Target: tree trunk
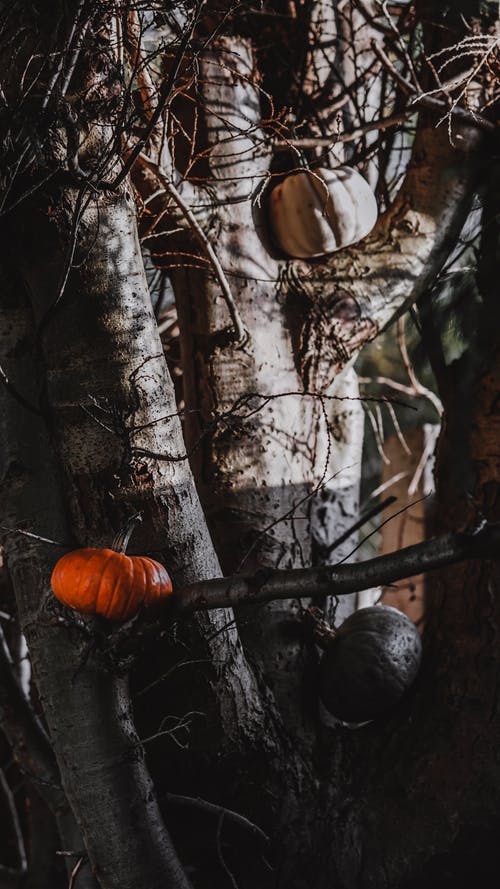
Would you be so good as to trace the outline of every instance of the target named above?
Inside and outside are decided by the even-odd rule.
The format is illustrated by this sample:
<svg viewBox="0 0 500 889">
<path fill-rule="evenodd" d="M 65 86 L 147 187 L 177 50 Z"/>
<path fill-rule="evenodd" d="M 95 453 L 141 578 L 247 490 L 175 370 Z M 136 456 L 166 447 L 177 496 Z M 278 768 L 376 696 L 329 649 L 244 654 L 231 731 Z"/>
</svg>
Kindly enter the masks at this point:
<svg viewBox="0 0 500 889">
<path fill-rule="evenodd" d="M 79 189 L 68 185 L 64 173 L 13 209 L 2 232 L 31 295 L 33 319 L 18 284 L 6 289 L 6 350 L 15 388 L 28 393 L 23 401 L 4 388 L 4 517 L 7 527 L 27 523 L 34 532 L 61 542 L 61 546 L 106 545 L 132 511 L 141 510 L 145 518 L 144 550 L 161 555 L 177 583 L 217 575 L 219 568 L 188 467 L 175 401 L 150 303 L 135 226 L 135 214 L 127 186 L 96 200 L 83 182 Z M 127 679 L 103 653 L 98 626 L 87 635 L 76 628 L 67 631 L 45 615 L 50 606 L 49 578 L 58 550 L 34 538 L 11 535 L 5 544 L 23 628 L 29 641 L 36 679 L 66 794 L 83 832 L 92 865 L 102 886 L 166 885 L 178 888 L 188 885 L 163 824 L 132 719 Z M 173 689 L 171 705 L 205 712 L 211 722 L 215 749 L 233 748 L 260 734 L 261 706 L 234 629 L 227 627 L 231 616 L 221 612 L 192 621 L 178 633 L 190 652 L 195 703 Z M 87 170 L 102 162 L 109 130 L 106 123 L 90 133 L 80 159 Z M 16 182 L 9 200 L 31 192 L 38 173 L 30 155 L 31 167 Z M 82 60 L 83 70 L 95 48 L 91 39 Z M 172 662 L 180 661 L 179 647 L 171 648 Z M 49 147 L 57 157 L 58 143 L 56 138 Z M 36 410 L 26 410 L 26 399 Z"/>
<path fill-rule="evenodd" d="M 58 625 L 57 610 L 51 607 L 50 576 L 56 553 L 63 551 L 70 534 L 61 497 L 59 480 L 43 419 L 29 412 L 7 392 L 2 390 L 3 449 L 2 453 L 3 523 L 15 529 L 22 523 L 36 533 L 60 543 L 55 547 L 18 533 L 9 535 L 5 542 L 7 559 L 17 599 L 21 625 L 27 637 L 41 700 L 61 774 L 65 792 L 82 830 L 93 869 L 101 886 L 135 886 L 145 876 L 150 886 L 187 886 L 163 826 L 130 713 L 125 680 L 114 676 L 101 653 L 91 651 L 89 637 L 76 627 L 69 629 Z M 24 362 L 15 361 L 14 384 L 32 403 L 36 403 L 40 366 L 32 362 L 34 343 L 30 315 L 18 288 L 4 287 L 4 354 L 9 360 L 23 353 Z M 81 849 L 81 840 L 66 812 L 61 807 L 60 828 L 63 845 L 70 850 Z"/>
</svg>

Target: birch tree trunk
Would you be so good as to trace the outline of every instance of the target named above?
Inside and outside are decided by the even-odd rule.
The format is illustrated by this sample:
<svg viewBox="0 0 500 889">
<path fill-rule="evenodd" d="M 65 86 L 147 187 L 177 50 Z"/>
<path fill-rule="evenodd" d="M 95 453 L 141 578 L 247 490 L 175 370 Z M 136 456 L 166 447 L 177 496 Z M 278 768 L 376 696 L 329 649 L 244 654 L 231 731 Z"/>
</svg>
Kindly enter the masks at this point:
<svg viewBox="0 0 500 889">
<path fill-rule="evenodd" d="M 224 570 L 273 566 L 287 567 L 309 563 L 311 542 L 310 509 L 315 494 L 314 518 L 321 514 L 321 498 L 334 500 L 342 490 L 342 507 L 330 517 L 333 525 L 345 507 L 346 525 L 357 514 L 357 480 L 348 481 L 349 495 L 343 485 L 360 459 L 360 414 L 355 401 L 348 403 L 349 423 L 343 423 L 336 397 L 356 398 L 355 382 L 344 391 L 341 376 L 364 341 L 370 339 L 425 288 L 443 262 L 468 213 L 475 174 L 471 156 L 477 141 L 472 129 L 466 132 L 458 150 L 449 145 L 447 133 L 422 123 L 414 148 L 414 161 L 397 200 L 370 237 L 316 265 L 278 259 L 267 229 L 260 199 L 256 201 L 271 162 L 260 132 L 259 90 L 251 83 L 252 49 L 244 39 L 222 38 L 202 63 L 203 97 L 212 185 L 219 196 L 217 219 L 210 232 L 233 290 L 250 341 L 241 349 L 226 340 L 230 320 L 217 282 L 197 272 L 174 272 L 173 278 L 179 309 L 188 418 L 185 426 L 189 444 L 196 449 L 192 463 Z M 255 620 L 249 611 L 240 624 L 245 648 L 279 698 L 282 712 L 296 715 L 305 661 L 303 644 L 297 640 L 300 606 L 293 602 L 268 605 Z M 220 127 L 221 116 L 230 122 L 231 136 Z M 296 716 L 289 715 L 288 724 L 296 724 Z"/>
<path fill-rule="evenodd" d="M 18 603 L 21 624 L 29 643 L 35 674 L 65 792 L 83 832 L 92 867 L 101 886 L 133 886 L 145 878 L 152 885 L 188 886 L 163 826 L 130 713 L 126 679 L 113 675 L 102 654 L 89 652 L 90 638 L 75 627 L 68 630 L 58 625 L 57 611 L 51 610 L 50 574 L 55 560 L 54 548 L 39 540 L 13 534 L 6 539 L 6 553 Z M 20 522 L 36 530 L 36 534 L 59 542 L 59 554 L 71 536 L 60 491 L 59 473 L 53 459 L 43 418 L 31 415 L 3 390 L 3 513 L 6 526 L 17 528 Z M 15 383 L 35 402 L 40 368 L 30 360 L 35 345 L 28 307 L 19 302 L 19 286 L 6 304 L 7 357 L 21 353 L 26 356 L 21 366 L 15 361 Z M 61 838 L 70 851 L 82 848 L 75 831 L 67 838 L 63 829 Z"/>
</svg>

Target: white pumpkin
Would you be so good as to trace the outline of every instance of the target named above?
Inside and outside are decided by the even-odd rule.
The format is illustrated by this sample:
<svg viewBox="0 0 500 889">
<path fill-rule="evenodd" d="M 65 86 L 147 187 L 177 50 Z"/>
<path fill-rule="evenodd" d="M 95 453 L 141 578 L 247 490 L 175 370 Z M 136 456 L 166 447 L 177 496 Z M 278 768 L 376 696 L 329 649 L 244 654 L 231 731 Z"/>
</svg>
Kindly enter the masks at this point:
<svg viewBox="0 0 500 889">
<path fill-rule="evenodd" d="M 341 166 L 335 169 L 320 168 L 313 171 L 305 170 L 292 173 L 273 189 L 270 196 L 270 222 L 275 241 L 286 254 L 297 258 L 312 258 L 339 250 L 360 240 L 370 232 L 377 219 L 377 203 L 371 187 L 361 175 L 353 168 Z"/>
</svg>

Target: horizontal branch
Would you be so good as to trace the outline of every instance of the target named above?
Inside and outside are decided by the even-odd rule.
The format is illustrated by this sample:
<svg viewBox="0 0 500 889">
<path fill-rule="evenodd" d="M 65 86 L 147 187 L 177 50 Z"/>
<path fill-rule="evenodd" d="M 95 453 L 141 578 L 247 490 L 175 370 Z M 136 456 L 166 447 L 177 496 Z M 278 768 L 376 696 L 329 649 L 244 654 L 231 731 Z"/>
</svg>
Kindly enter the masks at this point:
<svg viewBox="0 0 500 889">
<path fill-rule="evenodd" d="M 449 534 L 362 562 L 293 570 L 264 569 L 251 576 L 234 576 L 191 584 L 180 590 L 176 595 L 176 611 L 187 612 L 233 606 L 244 603 L 262 603 L 280 599 L 307 598 L 318 596 L 341 596 L 382 585 L 388 585 L 399 580 L 464 560 L 479 558 L 497 558 L 500 551 L 500 522 L 485 524 L 475 531 Z"/>
<path fill-rule="evenodd" d="M 328 148 L 340 143 L 345 143 L 358 140 L 368 133 L 374 131 L 381 131 L 402 125 L 418 112 L 420 106 L 441 115 L 450 115 L 456 120 L 490 133 L 495 132 L 495 126 L 490 120 L 479 114 L 461 107 L 451 107 L 444 101 L 425 94 L 418 94 L 407 81 L 403 81 L 408 88 L 408 95 L 412 97 L 409 107 L 403 112 L 362 125 L 343 133 L 333 133 L 328 136 L 307 137 L 273 140 L 272 144 L 274 151 L 288 151 L 290 147 L 302 149 Z"/>
<path fill-rule="evenodd" d="M 285 151 L 292 147 L 306 149 L 312 149 L 320 147 L 330 147 L 340 143 L 344 143 L 357 140 L 369 132 L 376 130 L 384 130 L 405 123 L 411 115 L 415 114 L 415 109 L 410 109 L 400 114 L 398 114 L 362 125 L 346 133 L 334 133 L 326 137 L 313 137 L 293 138 L 281 140 L 277 139 L 273 140 L 272 145 L 276 151 Z"/>
</svg>

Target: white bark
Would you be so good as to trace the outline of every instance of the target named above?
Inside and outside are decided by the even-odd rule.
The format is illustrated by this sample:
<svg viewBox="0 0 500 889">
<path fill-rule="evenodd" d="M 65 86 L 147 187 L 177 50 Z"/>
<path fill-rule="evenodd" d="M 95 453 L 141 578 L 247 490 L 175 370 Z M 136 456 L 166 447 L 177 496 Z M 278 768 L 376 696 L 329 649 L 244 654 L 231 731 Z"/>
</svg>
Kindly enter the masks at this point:
<svg viewBox="0 0 500 889">
<path fill-rule="evenodd" d="M 360 407 L 356 402 L 338 402 L 306 393 L 297 360 L 297 350 L 280 293 L 279 279 L 284 264 L 273 258 L 263 214 L 254 198 L 268 172 L 269 153 L 261 147 L 259 92 L 252 82 L 252 53 L 249 44 L 225 39 L 202 66 L 211 169 L 220 204 L 215 225 L 209 233 L 231 285 L 250 340 L 244 349 L 236 349 L 224 336 L 230 320 L 217 283 L 188 272 L 173 275 L 180 318 L 185 394 L 188 410 L 186 425 L 189 443 L 202 442 L 191 458 L 225 570 L 251 570 L 259 566 L 288 567 L 310 563 L 310 511 L 315 489 L 327 483 L 331 500 L 337 483 L 345 493 L 345 465 L 355 464 L 358 474 L 361 436 L 352 438 L 342 427 Z M 298 602 L 272 603 L 257 615 L 242 615 L 240 625 L 244 646 L 261 667 L 288 715 L 300 711 L 300 676 L 304 657 L 297 640 L 283 638 L 289 627 L 300 624 Z M 354 495 L 345 509 L 345 522 L 355 512 L 358 488 L 351 471 L 349 485 Z M 341 381 L 325 394 L 343 394 Z M 336 517 L 343 511 L 337 496 Z M 351 378 L 347 384 L 349 396 L 354 385 Z M 215 432 L 206 432 L 215 423 Z"/>
<path fill-rule="evenodd" d="M 300 261 L 286 263 L 278 257 L 267 228 L 264 186 L 269 176 L 270 152 L 260 125 L 259 87 L 254 83 L 252 45 L 243 39 L 222 37 L 200 59 L 200 85 L 211 175 L 204 185 L 215 190 L 217 201 L 207 235 L 217 252 L 250 339 L 244 349 L 236 349 L 230 338 L 231 320 L 218 282 L 191 270 L 173 273 L 180 320 L 185 396 L 188 409 L 186 428 L 193 466 L 224 570 L 252 570 L 261 566 L 289 567 L 310 562 L 311 534 L 325 534 L 316 524 L 321 511 L 314 509 L 314 529 L 310 525 L 311 498 L 342 466 L 347 448 L 353 456 L 347 462 L 356 464 L 360 448 L 354 421 L 351 431 L 330 420 L 338 436 L 325 434 L 323 395 L 343 392 L 340 374 L 364 343 L 374 336 L 425 289 L 440 267 L 468 209 L 475 170 L 471 158 L 476 147 L 475 134 L 465 130 L 458 149 L 449 146 L 446 130 L 422 123 L 414 148 L 413 162 L 398 200 L 367 239 L 312 266 Z M 280 603 L 241 623 L 244 645 L 263 669 L 291 713 L 295 705 L 301 657 L 297 642 L 284 642 L 281 631 L 288 626 L 297 628 L 297 605 Z M 335 495 L 338 506 L 325 521 L 325 528 L 337 523 L 343 510 L 332 486 L 341 483 L 341 473 L 330 485 L 330 507 Z M 344 526 L 355 517 L 357 483 L 353 480 Z M 330 401 L 331 418 L 342 416 Z"/>
</svg>

